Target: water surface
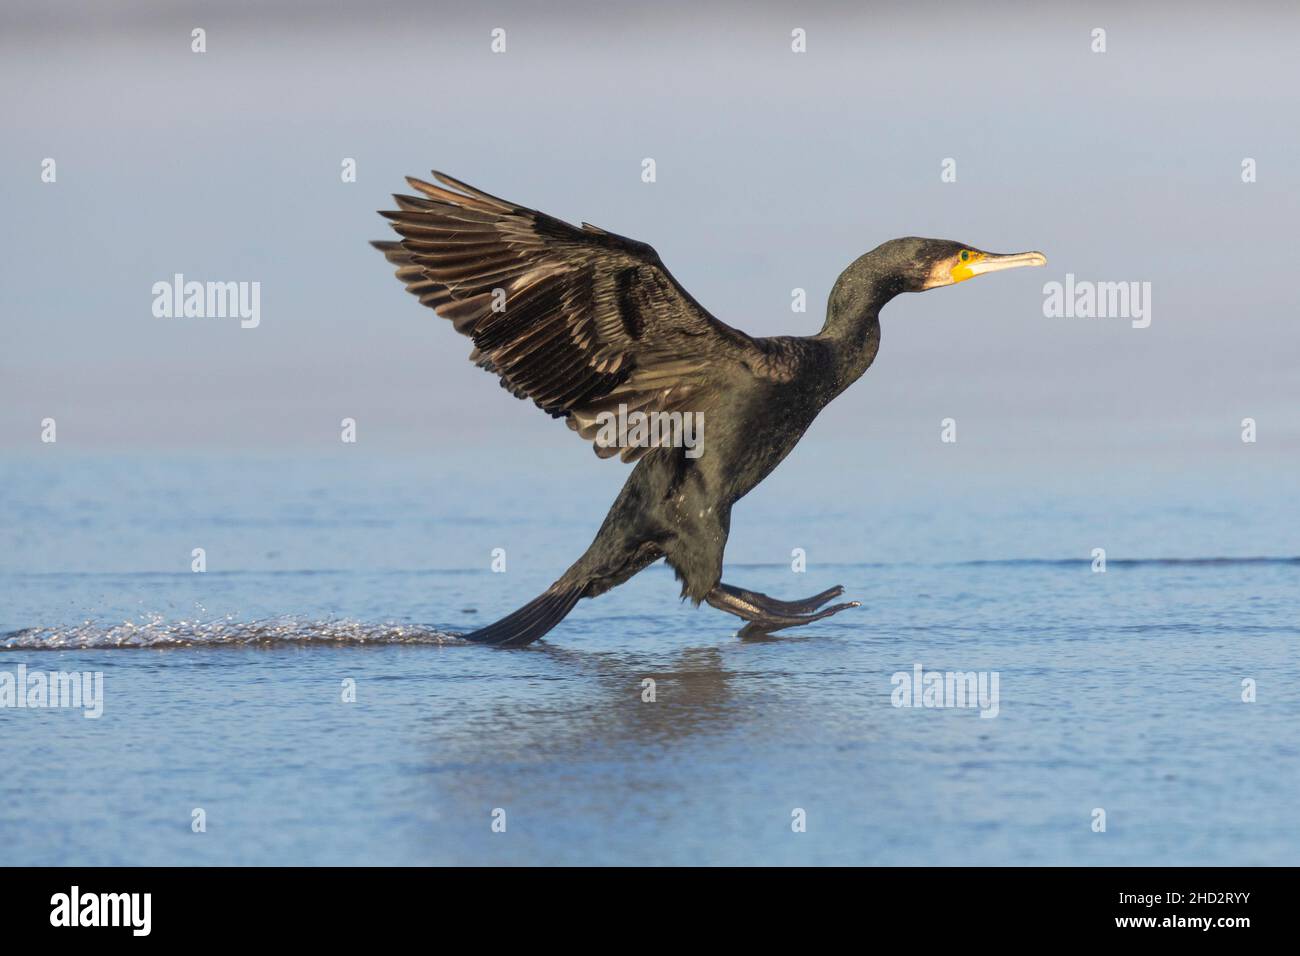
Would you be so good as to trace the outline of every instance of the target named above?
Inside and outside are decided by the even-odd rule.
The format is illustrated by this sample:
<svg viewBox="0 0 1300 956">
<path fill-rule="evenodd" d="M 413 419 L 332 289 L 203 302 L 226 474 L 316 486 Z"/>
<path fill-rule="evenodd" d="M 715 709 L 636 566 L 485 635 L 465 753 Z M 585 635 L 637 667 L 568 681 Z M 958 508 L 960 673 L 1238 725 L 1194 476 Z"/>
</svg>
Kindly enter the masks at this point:
<svg viewBox="0 0 1300 956">
<path fill-rule="evenodd" d="M 1297 583 L 1294 510 L 1285 497 L 1163 496 L 1153 500 L 1066 493 L 1011 496 L 944 494 L 875 498 L 826 493 L 756 495 L 739 507 L 726 579 L 782 597 L 806 596 L 839 582 L 865 606 L 800 630 L 740 641 L 732 617 L 679 604 L 671 572 L 657 565 L 613 593 L 581 605 L 545 642 L 514 652 L 467 645 L 451 636 L 506 612 L 541 590 L 581 551 L 603 512 L 583 499 L 618 482 L 583 461 L 585 479 L 543 469 L 528 488 L 506 476 L 467 480 L 454 462 L 335 463 L 68 458 L 7 464 L 0 591 L 0 667 L 104 673 L 104 715 L 88 720 L 77 710 L 0 709 L 0 862 L 7 864 L 711 863 L 848 864 L 1286 864 L 1298 857 Z M 927 669 L 999 673 L 999 712 L 892 707 L 892 674 Z M 1110 542 L 1106 573 L 1092 572 L 1089 543 Z M 507 549 L 507 573 L 489 571 L 492 547 Z M 192 547 L 205 547 L 208 571 L 190 572 Z M 1257 681 L 1257 703 L 1241 702 L 1243 677 Z M 807 572 L 791 571 L 790 550 L 807 551 Z M 207 832 L 191 832 L 193 809 L 206 811 Z M 1094 808 L 1106 810 L 1106 833 L 1091 831 Z M 495 809 L 505 810 L 506 832 L 491 831 Z M 794 810 L 805 812 L 807 832 L 792 832 Z M 341 701 L 344 681 L 355 681 L 356 702 Z M 655 702 L 642 701 L 645 679 L 655 681 Z"/>
</svg>

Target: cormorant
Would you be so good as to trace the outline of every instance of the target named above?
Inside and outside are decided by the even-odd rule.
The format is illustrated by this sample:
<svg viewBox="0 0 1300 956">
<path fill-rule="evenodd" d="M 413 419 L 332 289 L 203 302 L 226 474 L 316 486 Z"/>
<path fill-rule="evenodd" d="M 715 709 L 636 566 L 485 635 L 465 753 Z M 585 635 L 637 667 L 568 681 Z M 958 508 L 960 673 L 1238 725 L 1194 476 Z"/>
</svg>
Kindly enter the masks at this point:
<svg viewBox="0 0 1300 956">
<path fill-rule="evenodd" d="M 492 624 L 464 636 L 470 641 L 507 646 L 527 645 L 554 627 L 581 598 L 599 596 L 663 557 L 681 580 L 683 598 L 707 602 L 748 622 L 740 634 L 770 632 L 828 617 L 860 602 L 822 606 L 844 592 L 839 586 L 803 600 L 783 601 L 720 581 L 732 506 L 768 475 L 789 453 L 823 407 L 865 373 L 877 354 L 880 337 L 879 311 L 895 295 L 949 285 L 981 274 L 1047 262 L 1042 253 L 993 254 L 959 242 L 911 237 L 889 240 L 848 265 L 831 289 L 824 328 L 814 336 L 752 337 L 712 316 L 672 277 L 652 247 L 584 223 L 581 228 L 498 198 L 434 171 L 442 187 L 407 177 L 420 196 L 395 195 L 398 211 L 384 211 L 401 240 L 376 242 L 409 291 L 473 341 L 471 360 L 499 377 L 503 386 L 595 442 L 596 455 L 637 462 L 588 550 L 538 598 Z M 612 443 L 602 430 L 616 415 L 638 412 L 693 415 L 707 426 L 702 448 L 673 447 L 658 429 L 659 443 Z"/>
</svg>

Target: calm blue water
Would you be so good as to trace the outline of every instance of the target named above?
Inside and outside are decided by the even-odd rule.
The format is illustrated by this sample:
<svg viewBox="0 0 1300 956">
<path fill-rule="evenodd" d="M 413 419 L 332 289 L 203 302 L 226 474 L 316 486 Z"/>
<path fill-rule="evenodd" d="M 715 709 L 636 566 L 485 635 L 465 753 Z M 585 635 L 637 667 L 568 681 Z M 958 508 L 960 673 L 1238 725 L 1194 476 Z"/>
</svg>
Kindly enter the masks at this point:
<svg viewBox="0 0 1300 956">
<path fill-rule="evenodd" d="M 863 465 L 828 470 L 814 451 L 737 507 L 726 580 L 780 597 L 802 597 L 839 583 L 865 606 L 799 630 L 742 642 L 730 616 L 678 604 L 672 573 L 658 565 L 600 600 L 585 602 L 543 643 L 515 652 L 466 645 L 444 635 L 483 624 L 537 594 L 584 548 L 625 472 L 574 454 L 539 452 L 527 467 L 489 451 L 455 460 L 92 458 L 53 453 L 0 465 L 0 670 L 103 671 L 104 715 L 93 721 L 74 709 L 0 709 L 0 864 L 704 863 L 929 864 L 1294 864 L 1300 855 L 1297 561 L 1149 562 L 1153 559 L 1300 555 L 1294 491 L 1247 477 L 1166 483 L 1140 476 L 1125 488 L 1044 481 L 1011 489 L 955 475 L 881 482 Z M 891 706 L 891 674 L 926 669 L 999 673 L 999 712 Z M 1091 572 L 1091 548 L 1107 548 L 1107 573 Z M 190 572 L 194 547 L 206 548 L 207 573 Z M 791 572 L 791 549 L 806 549 L 807 572 Z M 1257 702 L 1241 702 L 1243 677 L 1257 681 Z M 496 547 L 506 550 L 506 573 L 488 570 Z M 193 809 L 206 811 L 207 832 L 191 832 Z M 1106 833 L 1092 832 L 1093 808 L 1106 810 Z M 491 831 L 493 809 L 505 809 L 506 832 Z M 642 702 L 642 679 L 656 681 L 656 701 Z M 806 832 L 791 831 L 794 809 L 806 812 Z M 341 702 L 342 682 L 351 679 L 357 701 Z"/>
</svg>

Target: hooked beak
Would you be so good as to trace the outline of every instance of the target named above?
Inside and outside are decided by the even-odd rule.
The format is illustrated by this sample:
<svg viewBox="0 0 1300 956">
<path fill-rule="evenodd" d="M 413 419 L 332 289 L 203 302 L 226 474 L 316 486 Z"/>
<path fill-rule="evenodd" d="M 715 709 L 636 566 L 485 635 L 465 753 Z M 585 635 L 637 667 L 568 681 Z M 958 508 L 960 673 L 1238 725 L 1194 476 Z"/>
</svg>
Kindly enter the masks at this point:
<svg viewBox="0 0 1300 956">
<path fill-rule="evenodd" d="M 1042 266 L 1047 263 L 1047 259 L 1042 253 L 1035 251 L 1010 254 L 999 254 L 987 253 L 977 260 L 965 266 L 971 277 L 987 273 L 1027 266 Z"/>
</svg>

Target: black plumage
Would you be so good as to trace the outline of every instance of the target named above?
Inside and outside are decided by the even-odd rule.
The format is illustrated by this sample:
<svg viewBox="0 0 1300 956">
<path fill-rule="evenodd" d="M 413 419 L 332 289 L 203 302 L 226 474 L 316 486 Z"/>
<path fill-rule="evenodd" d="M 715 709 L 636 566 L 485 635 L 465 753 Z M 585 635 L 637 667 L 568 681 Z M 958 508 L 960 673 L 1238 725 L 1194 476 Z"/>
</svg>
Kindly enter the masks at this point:
<svg viewBox="0 0 1300 956">
<path fill-rule="evenodd" d="M 531 401 L 593 443 L 598 456 L 638 462 L 589 549 L 547 592 L 505 618 L 466 637 L 486 643 L 516 646 L 534 641 L 562 619 L 578 599 L 603 593 L 663 557 L 681 579 L 683 596 L 722 608 L 748 621 L 746 631 L 772 631 L 829 616 L 857 602 L 817 609 L 843 591 L 837 587 L 804 601 L 781 601 L 720 582 L 732 506 L 784 459 L 821 409 L 867 369 L 879 349 L 879 309 L 897 294 L 950 284 L 982 272 L 1045 262 L 1038 252 L 999 256 L 946 240 L 909 238 L 889 241 L 850 264 L 832 289 L 824 328 L 815 336 L 754 338 L 714 318 L 672 277 L 652 247 L 584 223 L 581 228 L 495 197 L 435 171 L 440 186 L 408 178 L 420 196 L 397 195 L 397 211 L 383 212 L 401 239 L 376 243 L 408 290 L 474 342 L 470 359 L 498 376 L 510 393 Z M 654 442 L 602 445 L 603 426 L 619 414 L 695 415 L 704 427 L 698 457 L 668 443 L 671 430 Z"/>
</svg>

